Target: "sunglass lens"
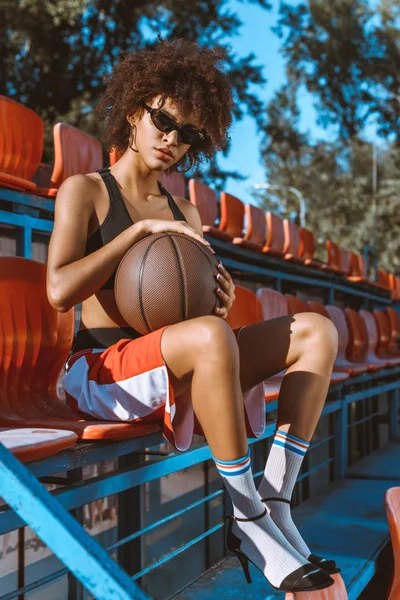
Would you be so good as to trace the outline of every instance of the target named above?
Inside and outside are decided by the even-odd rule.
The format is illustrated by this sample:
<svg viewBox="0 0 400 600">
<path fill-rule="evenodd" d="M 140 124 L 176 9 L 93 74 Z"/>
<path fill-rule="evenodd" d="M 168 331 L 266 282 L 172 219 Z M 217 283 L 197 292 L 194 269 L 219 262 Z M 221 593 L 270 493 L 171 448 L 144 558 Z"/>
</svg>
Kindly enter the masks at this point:
<svg viewBox="0 0 400 600">
<path fill-rule="evenodd" d="M 181 128 L 180 135 L 181 139 L 183 143 L 190 145 L 197 143 L 202 140 L 201 139 L 201 135 L 199 131 L 193 127 L 189 126 L 184 126 Z"/>
<path fill-rule="evenodd" d="M 171 120 L 166 114 L 161 111 L 159 112 L 154 114 L 153 119 L 152 119 L 154 124 L 157 128 L 163 132 L 168 132 L 168 133 L 174 129 L 174 124 Z"/>
</svg>

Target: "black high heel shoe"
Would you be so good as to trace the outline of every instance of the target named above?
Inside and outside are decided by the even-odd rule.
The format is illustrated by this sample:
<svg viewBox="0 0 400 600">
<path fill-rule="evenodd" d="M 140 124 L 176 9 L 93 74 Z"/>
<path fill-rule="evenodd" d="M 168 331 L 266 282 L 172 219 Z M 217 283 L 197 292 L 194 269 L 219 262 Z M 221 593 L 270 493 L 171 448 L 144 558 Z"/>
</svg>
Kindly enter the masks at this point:
<svg viewBox="0 0 400 600">
<path fill-rule="evenodd" d="M 288 575 L 281 583 L 279 587 L 273 586 L 263 572 L 241 549 L 242 540 L 233 533 L 232 526 L 234 521 L 255 521 L 264 517 L 267 513 L 266 507 L 264 512 L 256 517 L 248 518 L 239 518 L 232 515 L 226 515 L 223 517 L 229 519 L 227 534 L 227 548 L 236 555 L 242 566 L 247 583 L 251 583 L 251 578 L 249 568 L 249 561 L 260 571 L 274 589 L 281 591 L 289 592 L 312 591 L 322 589 L 333 585 L 334 581 L 325 571 L 319 568 L 316 569 L 315 565 L 309 563 L 297 569 Z"/>
<path fill-rule="evenodd" d="M 333 574 L 340 573 L 341 569 L 336 566 L 335 560 L 327 560 L 315 554 L 311 553 L 307 558 L 308 561 L 316 566 L 320 567 L 328 573 Z M 274 498 L 267 498 L 261 499 L 261 502 L 266 503 L 264 502 L 275 501 L 282 502 L 286 503 L 290 505 L 292 501 L 282 498 L 278 498 L 272 497 Z"/>
</svg>

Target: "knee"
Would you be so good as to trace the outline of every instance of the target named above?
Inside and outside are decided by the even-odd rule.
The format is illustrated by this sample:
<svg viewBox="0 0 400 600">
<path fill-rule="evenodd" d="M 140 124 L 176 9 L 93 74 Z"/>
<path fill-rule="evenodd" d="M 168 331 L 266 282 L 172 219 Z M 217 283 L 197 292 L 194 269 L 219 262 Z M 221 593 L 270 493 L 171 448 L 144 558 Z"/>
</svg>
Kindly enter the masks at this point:
<svg viewBox="0 0 400 600">
<path fill-rule="evenodd" d="M 207 316 L 196 319 L 195 330 L 196 339 L 199 343 L 198 346 L 199 350 L 209 358 L 213 355 L 227 355 L 231 356 L 238 355 L 238 347 L 235 336 L 230 326 L 224 320 L 217 316 Z"/>
<path fill-rule="evenodd" d="M 326 356 L 330 358 L 334 361 L 337 355 L 338 345 L 338 332 L 336 327 L 330 319 L 317 313 L 313 313 L 302 313 L 295 318 L 302 316 L 302 321 L 300 329 L 301 331 L 300 335 L 302 335 L 308 347 L 313 348 L 313 352 L 317 346 L 320 352 L 324 352 Z"/>
</svg>

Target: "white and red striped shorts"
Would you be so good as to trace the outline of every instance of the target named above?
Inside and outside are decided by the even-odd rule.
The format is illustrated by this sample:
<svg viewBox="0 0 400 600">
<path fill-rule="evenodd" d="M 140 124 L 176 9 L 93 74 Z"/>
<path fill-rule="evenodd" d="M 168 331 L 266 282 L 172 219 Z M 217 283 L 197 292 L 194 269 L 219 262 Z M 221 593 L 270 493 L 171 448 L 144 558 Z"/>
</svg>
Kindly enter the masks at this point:
<svg viewBox="0 0 400 600">
<path fill-rule="evenodd" d="M 188 449 L 192 443 L 193 433 L 204 435 L 192 408 L 190 387 L 176 398 L 173 385 L 170 380 L 167 367 L 161 352 L 161 337 L 167 326 L 135 339 L 123 339 L 107 348 L 94 348 L 82 350 L 71 355 L 66 364 L 66 372 L 64 383 L 67 404 L 82 417 L 89 417 L 101 420 L 146 423 L 160 422 L 163 426 L 163 436 L 180 451 Z M 260 383 L 244 394 L 247 433 L 248 437 L 260 437 L 265 429 L 264 385 Z M 233 330 L 238 340 L 241 327 Z M 175 417 L 179 411 L 179 418 Z"/>
</svg>

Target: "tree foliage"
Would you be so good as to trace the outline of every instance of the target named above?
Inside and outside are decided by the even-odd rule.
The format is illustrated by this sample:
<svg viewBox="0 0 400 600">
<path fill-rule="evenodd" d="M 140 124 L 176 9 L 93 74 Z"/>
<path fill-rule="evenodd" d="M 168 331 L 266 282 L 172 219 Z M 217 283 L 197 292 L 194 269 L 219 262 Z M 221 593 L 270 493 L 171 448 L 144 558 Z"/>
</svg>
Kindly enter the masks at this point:
<svg viewBox="0 0 400 600">
<path fill-rule="evenodd" d="M 218 44 L 225 45 L 227 37 L 235 35 L 241 24 L 236 15 L 228 9 L 226 0 L 207 0 L 192 3 L 184 0 L 59 0 L 0 0 L 0 93 L 16 99 L 39 113 L 45 119 L 47 136 L 45 158 L 50 158 L 52 146 L 51 139 L 51 127 L 59 119 L 98 135 L 98 125 L 92 119 L 92 109 L 103 87 L 103 76 L 118 62 L 125 51 L 134 51 L 152 43 L 159 31 L 167 39 L 182 37 L 207 45 Z M 234 116 L 239 120 L 246 112 L 261 123 L 263 106 L 251 86 L 264 82 L 260 65 L 256 65 L 254 54 L 239 58 L 230 50 L 227 73 L 233 86 L 235 102 Z M 211 170 L 224 181 L 229 174 L 222 173 L 215 160 Z M 253 0 L 266 9 L 270 8 L 267 0 Z"/>
</svg>

